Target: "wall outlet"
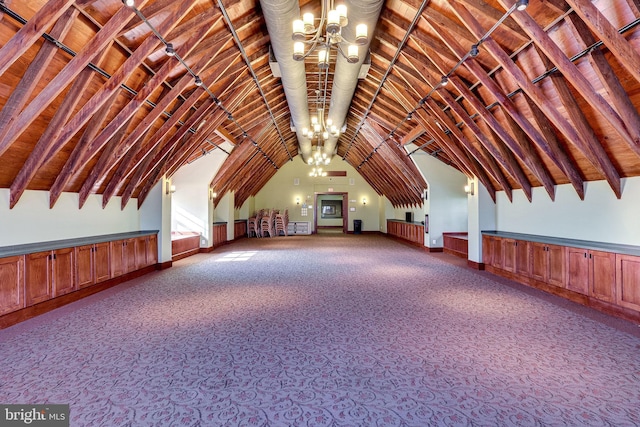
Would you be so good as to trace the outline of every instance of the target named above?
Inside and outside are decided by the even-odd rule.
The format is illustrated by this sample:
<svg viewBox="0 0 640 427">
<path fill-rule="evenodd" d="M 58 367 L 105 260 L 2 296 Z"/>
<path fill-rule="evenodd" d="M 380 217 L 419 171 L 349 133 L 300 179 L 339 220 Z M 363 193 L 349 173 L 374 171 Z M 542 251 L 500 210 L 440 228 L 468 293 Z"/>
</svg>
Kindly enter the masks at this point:
<svg viewBox="0 0 640 427">
<path fill-rule="evenodd" d="M 432 244 L 436 244 L 436 239 L 433 239 L 432 242 Z"/>
</svg>

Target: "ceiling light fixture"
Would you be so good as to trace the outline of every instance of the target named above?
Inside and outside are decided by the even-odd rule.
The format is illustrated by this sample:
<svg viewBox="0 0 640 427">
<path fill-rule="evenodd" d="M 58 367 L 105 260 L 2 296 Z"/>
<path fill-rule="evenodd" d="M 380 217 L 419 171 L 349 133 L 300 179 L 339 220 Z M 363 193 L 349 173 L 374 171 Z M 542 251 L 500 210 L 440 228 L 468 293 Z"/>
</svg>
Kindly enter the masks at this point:
<svg viewBox="0 0 640 427">
<path fill-rule="evenodd" d="M 166 55 L 171 57 L 175 56 L 175 51 L 172 43 L 167 43 L 166 46 L 165 51 Z"/>
<path fill-rule="evenodd" d="M 122 0 L 123 3 L 128 7 L 134 7 L 135 5 L 134 0 Z"/>
<path fill-rule="evenodd" d="M 469 53 L 470 57 L 477 57 L 479 53 L 479 48 L 478 44 L 473 44 Z"/>
<path fill-rule="evenodd" d="M 292 38 L 294 42 L 293 59 L 300 62 L 318 48 L 318 63 L 322 70 L 328 68 L 331 49 L 334 49 L 350 63 L 355 63 L 359 61 L 358 46 L 366 45 L 368 41 L 368 29 L 366 24 L 358 24 L 356 27 L 355 42 L 349 42 L 341 35 L 341 29 L 348 24 L 347 7 L 343 4 L 339 4 L 334 9 L 328 10 L 328 1 L 323 1 L 320 19 L 317 28 L 314 15 L 308 12 L 303 14 L 302 19 L 293 20 L 292 29 Z M 305 54 L 305 44 L 311 45 L 309 49 Z M 346 44 L 348 45 L 345 52 L 342 47 Z"/>
<path fill-rule="evenodd" d="M 516 3 L 516 9 L 519 11 L 523 11 L 528 7 L 529 1 L 530 0 L 518 0 Z"/>
<path fill-rule="evenodd" d="M 196 86 L 202 86 L 203 83 L 200 77 L 198 76 L 196 76 L 194 82 Z"/>
</svg>

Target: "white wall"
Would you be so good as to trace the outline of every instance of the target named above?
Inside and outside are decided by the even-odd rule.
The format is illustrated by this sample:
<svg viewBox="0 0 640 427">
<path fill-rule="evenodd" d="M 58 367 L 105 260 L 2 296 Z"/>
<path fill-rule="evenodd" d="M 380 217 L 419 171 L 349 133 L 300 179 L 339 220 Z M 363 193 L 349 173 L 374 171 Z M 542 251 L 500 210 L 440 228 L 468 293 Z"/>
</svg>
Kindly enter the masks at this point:
<svg viewBox="0 0 640 427">
<path fill-rule="evenodd" d="M 468 259 L 478 263 L 482 262 L 482 243 L 481 230 L 496 230 L 496 205 L 491 198 L 486 188 L 475 179 L 473 182 L 474 188 L 474 194 L 468 196 Z"/>
<path fill-rule="evenodd" d="M 428 154 L 422 151 L 418 151 L 410 156 L 428 184 L 428 196 L 425 206 L 424 213 L 429 215 L 429 233 L 425 235 L 425 246 L 434 247 L 443 247 L 442 232 L 466 232 L 468 228 L 467 196 L 463 189 L 467 182 L 466 176 L 454 168 L 447 165 Z M 409 153 L 416 148 L 412 143 L 404 147 Z M 424 214 L 421 219 L 415 217 L 413 221 L 424 221 Z"/>
<path fill-rule="evenodd" d="M 531 204 L 521 190 L 513 191 L 513 203 L 509 202 L 503 192 L 497 193 L 496 208 L 496 222 L 497 230 L 502 231 L 621 244 L 640 245 L 640 177 L 622 179 L 623 191 L 621 200 L 616 198 L 606 181 L 586 182 L 585 200 L 581 201 L 570 184 L 556 186 L 555 202 L 552 202 L 542 187 L 534 188 Z"/>
<path fill-rule="evenodd" d="M 140 229 L 159 230 L 158 237 L 158 260 L 160 263 L 167 262 L 172 260 L 171 240 L 171 216 L 172 194 L 166 195 L 165 186 L 168 181 L 163 177 L 152 189 L 148 194 L 138 212 L 140 220 Z"/>
<path fill-rule="evenodd" d="M 213 202 L 209 197 L 209 184 L 227 157 L 222 150 L 213 150 L 208 155 L 200 157 L 195 161 L 180 168 L 171 179 L 176 188 L 176 192 L 172 196 L 172 216 L 171 227 L 172 231 L 194 231 L 201 234 L 200 247 L 211 247 L 213 243 L 212 223 L 214 218 L 213 207 Z M 230 148 L 223 145 L 225 149 Z"/>
<path fill-rule="evenodd" d="M 379 227 L 379 197 L 373 189 L 355 169 L 336 155 L 329 165 L 323 168 L 327 170 L 338 171 L 346 171 L 347 177 L 309 177 L 311 167 L 303 162 L 300 156 L 296 156 L 292 162 L 287 162 L 278 171 L 255 196 L 255 209 L 262 209 L 277 208 L 281 210 L 288 208 L 290 221 L 309 221 L 313 227 L 315 207 L 309 208 L 307 217 L 301 215 L 303 202 L 314 206 L 314 193 L 319 192 L 329 192 L 331 188 L 333 192 L 348 192 L 348 230 L 353 231 L 353 219 L 362 220 L 363 231 L 377 231 Z M 363 197 L 367 199 L 367 205 L 362 204 Z M 300 205 L 296 204 L 296 199 L 300 199 Z M 355 207 L 355 212 L 349 209 Z"/>
<path fill-rule="evenodd" d="M 137 207 L 137 199 L 131 199 L 123 211 L 121 208 L 121 197 L 113 197 L 106 207 L 102 210 L 102 195 L 90 195 L 82 209 L 78 209 L 79 201 L 78 193 L 62 193 L 53 209 L 49 209 L 49 192 L 27 190 L 13 209 L 9 209 L 9 189 L 0 189 L 0 246 L 14 245 L 67 239 L 141 230 Z"/>
</svg>

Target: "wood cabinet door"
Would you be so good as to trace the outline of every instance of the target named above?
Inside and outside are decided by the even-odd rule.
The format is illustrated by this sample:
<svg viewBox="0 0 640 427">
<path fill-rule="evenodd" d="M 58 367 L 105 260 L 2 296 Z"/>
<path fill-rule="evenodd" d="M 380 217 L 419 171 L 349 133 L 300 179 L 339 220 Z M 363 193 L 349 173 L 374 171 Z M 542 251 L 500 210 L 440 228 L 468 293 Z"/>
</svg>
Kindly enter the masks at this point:
<svg viewBox="0 0 640 427">
<path fill-rule="evenodd" d="M 157 235 L 151 235 L 147 237 L 147 265 L 154 265 L 158 263 L 158 254 L 157 239 Z"/>
<path fill-rule="evenodd" d="M 589 295 L 589 282 L 590 264 L 587 251 L 588 250 L 568 247 L 566 250 L 566 261 L 567 265 L 566 278 L 566 288 L 573 291 L 586 295 Z"/>
<path fill-rule="evenodd" d="M 482 235 L 482 262 L 486 265 L 493 265 L 493 244 L 491 236 Z"/>
<path fill-rule="evenodd" d="M 136 244 L 135 246 L 136 238 L 132 238 L 125 241 L 123 257 L 124 268 L 125 274 L 137 270 L 136 263 Z"/>
<path fill-rule="evenodd" d="M 514 272 L 516 264 L 516 241 L 513 239 L 502 239 L 503 247 L 503 269 L 507 271 Z"/>
<path fill-rule="evenodd" d="M 63 295 L 76 290 L 75 277 L 74 248 L 67 248 L 53 251 L 52 275 L 53 281 L 53 296 L 55 297 Z"/>
<path fill-rule="evenodd" d="M 120 276 L 125 273 L 124 254 L 124 241 L 120 240 L 110 242 L 110 250 L 111 272 L 111 277 L 115 278 Z"/>
<path fill-rule="evenodd" d="M 533 279 L 547 283 L 549 269 L 549 258 L 546 245 L 542 243 L 532 242 L 530 244 L 530 275 Z"/>
<path fill-rule="evenodd" d="M 90 286 L 95 283 L 94 270 L 94 245 L 86 245 L 75 248 L 76 268 L 76 273 L 77 285 L 78 289 Z"/>
<path fill-rule="evenodd" d="M 94 245 L 94 268 L 95 283 L 99 283 L 109 279 L 111 277 L 110 273 L 111 269 L 110 260 L 110 245 L 108 241 L 103 243 L 99 243 Z"/>
<path fill-rule="evenodd" d="M 550 245 L 546 245 L 547 249 L 548 263 L 548 270 L 547 283 L 560 287 L 565 287 L 566 279 L 565 274 L 567 261 L 566 259 L 564 246 Z"/>
<path fill-rule="evenodd" d="M 12 312 L 24 308 L 25 304 L 24 291 L 24 256 L 12 256 L 14 257 L 0 258 L 0 315 Z"/>
<path fill-rule="evenodd" d="M 616 304 L 633 310 L 640 311 L 640 257 L 636 256 L 617 254 L 616 259 Z"/>
<path fill-rule="evenodd" d="M 25 256 L 25 306 L 30 306 L 47 300 L 52 297 L 52 284 L 51 271 L 52 253 L 50 251 L 29 254 Z"/>
<path fill-rule="evenodd" d="M 503 239 L 498 237 L 492 237 L 492 258 L 493 266 L 497 268 L 503 268 Z"/>
<path fill-rule="evenodd" d="M 589 295 L 600 300 L 613 303 L 615 300 L 615 253 L 595 251 L 589 251 L 590 269 L 590 284 Z"/>
<path fill-rule="evenodd" d="M 527 277 L 530 275 L 530 243 L 526 241 L 517 240 L 515 243 L 515 271 L 520 275 Z"/>
<path fill-rule="evenodd" d="M 135 269 L 139 269 L 143 268 L 147 266 L 147 255 L 146 257 L 147 249 L 146 250 L 147 242 L 147 236 L 136 238 L 134 242 L 135 246 Z"/>
</svg>

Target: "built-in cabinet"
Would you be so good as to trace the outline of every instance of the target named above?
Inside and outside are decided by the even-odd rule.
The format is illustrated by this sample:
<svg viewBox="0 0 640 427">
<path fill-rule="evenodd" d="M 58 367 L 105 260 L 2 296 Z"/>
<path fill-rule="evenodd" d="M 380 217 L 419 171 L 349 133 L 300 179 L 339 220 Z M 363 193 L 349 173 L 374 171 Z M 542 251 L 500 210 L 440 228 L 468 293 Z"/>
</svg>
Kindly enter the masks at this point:
<svg viewBox="0 0 640 427">
<path fill-rule="evenodd" d="M 227 241 L 227 222 L 217 222 L 213 224 L 213 243 L 214 247 L 225 244 Z"/>
<path fill-rule="evenodd" d="M 559 287 L 565 287 L 565 264 L 564 247 L 561 246 L 535 242 L 529 242 L 530 252 L 530 277 L 541 282 L 550 284 Z"/>
<path fill-rule="evenodd" d="M 487 270 L 527 284 L 550 290 L 561 288 L 571 291 L 557 294 L 568 297 L 579 294 L 584 299 L 572 298 L 579 301 L 607 303 L 606 307 L 615 311 L 616 306 L 640 312 L 640 256 L 624 254 L 606 250 L 597 250 L 570 246 L 566 246 L 522 239 L 483 234 L 483 262 Z"/>
<path fill-rule="evenodd" d="M 421 247 L 424 246 L 424 225 L 420 223 L 410 222 L 406 222 L 398 220 L 387 220 L 387 234 L 400 238 Z"/>
<path fill-rule="evenodd" d="M 0 257 L 0 316 L 56 298 L 126 274 L 156 264 L 158 259 L 157 244 L 157 235 L 153 234 L 109 241 L 104 241 L 59 249 L 33 252 L 12 256 Z"/>
<path fill-rule="evenodd" d="M 74 248 L 66 248 L 50 251 L 39 252 L 26 255 L 25 262 L 25 305 L 30 306 L 73 291 L 76 289 L 75 277 Z"/>
<path fill-rule="evenodd" d="M 15 311 L 24 307 L 24 255 L 0 258 L 0 315 Z"/>
</svg>

